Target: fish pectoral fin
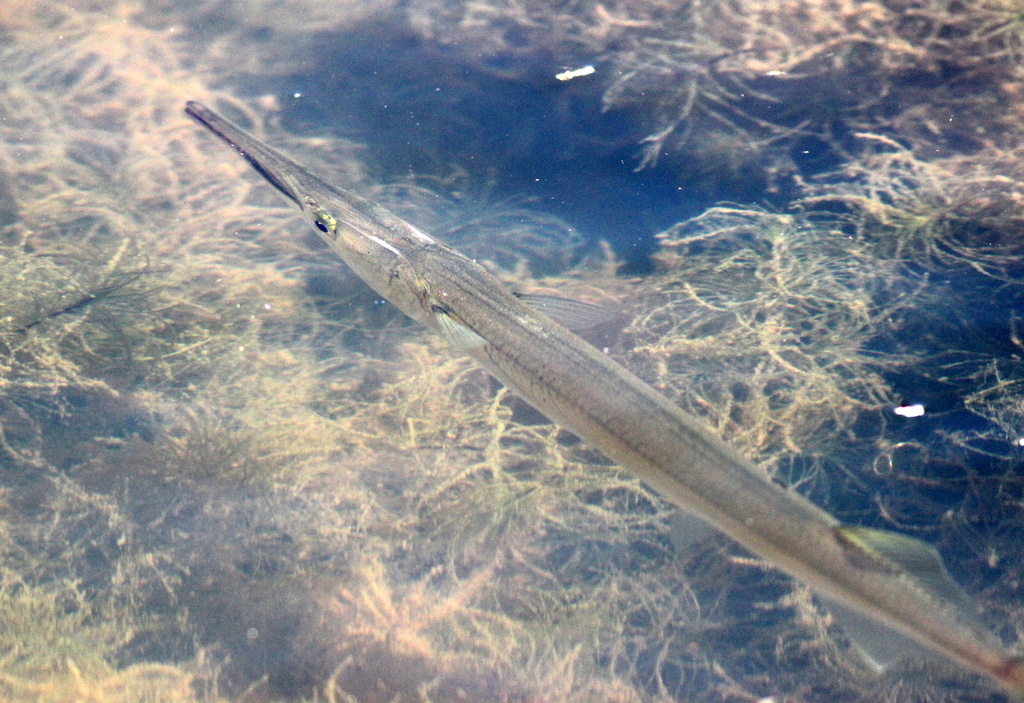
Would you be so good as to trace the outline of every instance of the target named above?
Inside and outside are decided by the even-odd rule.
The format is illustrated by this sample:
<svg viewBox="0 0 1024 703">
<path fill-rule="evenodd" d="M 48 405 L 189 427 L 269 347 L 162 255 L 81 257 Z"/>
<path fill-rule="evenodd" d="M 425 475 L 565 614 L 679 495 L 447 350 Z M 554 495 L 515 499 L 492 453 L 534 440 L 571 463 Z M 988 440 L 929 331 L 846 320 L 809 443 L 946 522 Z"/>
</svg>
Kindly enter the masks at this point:
<svg viewBox="0 0 1024 703">
<path fill-rule="evenodd" d="M 484 346 L 488 343 L 485 339 L 456 318 L 448 310 L 436 304 L 433 309 L 438 331 L 452 346 L 461 351 L 470 351 Z"/>
<path fill-rule="evenodd" d="M 615 313 L 599 306 L 569 299 L 543 294 L 516 294 L 517 298 L 533 309 L 545 315 L 565 328 L 577 333 L 590 330 L 614 322 L 619 316 Z"/>
</svg>

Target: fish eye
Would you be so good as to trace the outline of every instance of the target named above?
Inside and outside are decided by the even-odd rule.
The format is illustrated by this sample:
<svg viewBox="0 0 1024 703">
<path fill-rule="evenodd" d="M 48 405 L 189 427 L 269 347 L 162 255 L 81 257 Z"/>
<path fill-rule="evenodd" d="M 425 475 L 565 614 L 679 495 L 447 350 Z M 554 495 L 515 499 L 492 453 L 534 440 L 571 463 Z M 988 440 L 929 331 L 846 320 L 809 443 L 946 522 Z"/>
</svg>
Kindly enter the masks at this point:
<svg viewBox="0 0 1024 703">
<path fill-rule="evenodd" d="M 335 231 L 337 223 L 334 217 L 324 210 L 318 208 L 311 211 L 314 226 L 321 232 L 329 235 Z"/>
</svg>

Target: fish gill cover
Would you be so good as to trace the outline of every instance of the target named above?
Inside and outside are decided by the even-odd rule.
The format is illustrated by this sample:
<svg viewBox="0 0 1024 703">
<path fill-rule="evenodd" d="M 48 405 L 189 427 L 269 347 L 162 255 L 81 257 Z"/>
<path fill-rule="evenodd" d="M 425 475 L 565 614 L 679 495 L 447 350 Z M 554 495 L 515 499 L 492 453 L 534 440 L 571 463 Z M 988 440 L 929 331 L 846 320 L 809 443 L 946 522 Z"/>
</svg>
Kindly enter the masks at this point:
<svg viewBox="0 0 1024 703">
<path fill-rule="evenodd" d="M 1023 371 L 1021 367 L 1021 56 L 1024 16 L 1014 2 L 447 2 L 141 3 L 21 0 L 0 7 L 0 697 L 14 701 L 356 700 L 387 701 L 993 700 L 989 684 L 940 662 L 904 660 L 879 676 L 867 667 L 809 591 L 677 515 L 667 504 L 390 310 L 324 249 L 277 197 L 180 114 L 187 98 L 214 103 L 343 186 L 355 187 L 492 268 L 515 288 L 584 299 L 623 313 L 629 324 L 606 341 L 611 354 L 759 462 L 767 472 L 851 523 L 898 529 L 933 542 L 1007 644 L 1021 641 Z M 728 196 L 744 202 L 704 207 L 650 239 L 648 276 L 616 276 L 617 259 L 594 242 L 611 231 L 573 226 L 544 207 L 573 190 L 608 212 L 649 209 L 648 222 Z M 487 140 L 502 99 L 527 93 L 555 108 L 510 140 Z M 567 191 L 541 196 L 502 174 L 531 172 L 544 142 L 559 145 Z M 611 163 L 669 185 L 636 209 L 631 176 L 605 177 Z M 359 110 L 359 99 L 417 113 L 407 120 Z M 587 63 L 596 71 L 559 84 L 553 75 Z M 901 419 L 892 408 L 921 402 L 925 418 Z"/>
</svg>

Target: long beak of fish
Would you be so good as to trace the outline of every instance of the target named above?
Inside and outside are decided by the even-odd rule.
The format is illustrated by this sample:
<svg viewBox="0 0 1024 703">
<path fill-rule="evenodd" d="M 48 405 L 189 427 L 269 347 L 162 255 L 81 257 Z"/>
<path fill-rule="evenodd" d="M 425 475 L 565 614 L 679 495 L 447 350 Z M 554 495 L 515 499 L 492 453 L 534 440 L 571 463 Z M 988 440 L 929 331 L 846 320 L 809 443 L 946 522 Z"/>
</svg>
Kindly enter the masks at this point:
<svg viewBox="0 0 1024 703">
<path fill-rule="evenodd" d="M 306 171 L 303 166 L 256 140 L 249 135 L 198 102 L 190 101 L 186 104 L 185 112 L 231 146 L 249 162 L 255 170 L 284 195 L 301 207 L 301 203 L 294 187 L 288 183 L 288 179 L 280 175 L 290 170 Z"/>
</svg>

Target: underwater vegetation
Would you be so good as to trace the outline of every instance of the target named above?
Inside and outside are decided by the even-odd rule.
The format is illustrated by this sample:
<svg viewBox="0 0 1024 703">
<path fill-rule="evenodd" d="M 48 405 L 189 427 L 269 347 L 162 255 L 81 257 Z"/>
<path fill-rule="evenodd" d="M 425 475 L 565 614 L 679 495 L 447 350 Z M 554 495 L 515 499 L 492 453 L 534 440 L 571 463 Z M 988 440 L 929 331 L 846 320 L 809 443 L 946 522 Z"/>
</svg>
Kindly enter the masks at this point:
<svg viewBox="0 0 1024 703">
<path fill-rule="evenodd" d="M 52 3 L 39 0 L 0 7 L 0 629 L 0 698 L 13 701 L 752 701 L 999 701 L 986 682 L 936 661 L 899 661 L 880 675 L 869 669 L 813 594 L 680 515 L 640 484 L 385 306 L 335 259 L 238 159 L 210 155 L 209 140 L 180 113 L 188 98 L 212 103 L 344 186 L 356 188 L 487 265 L 516 289 L 582 298 L 621 311 L 629 323 L 602 346 L 785 482 L 848 522 L 900 530 L 932 542 L 1006 643 L 1024 641 L 1022 530 L 1021 210 L 1019 12 L 1012 3 L 592 3 L 305 3 L 306 12 L 269 3 Z M 487 200 L 487 186 L 449 167 L 392 184 L 373 183 L 354 141 L 288 135 L 250 76 L 292 71 L 308 48 L 392 12 L 413 32 L 517 81 L 541 67 L 595 63 L 591 96 L 630 121 L 639 167 L 673 170 L 687 187 L 734 177 L 759 181 L 787 198 L 773 207 L 725 203 L 660 233 L 651 276 L 626 278 L 577 231 L 514 200 Z M 895 416 L 892 407 L 921 402 L 928 412 L 917 421 Z"/>
<path fill-rule="evenodd" d="M 945 0 L 857 0 L 675 3 L 658 0 L 547 2 L 450 2 L 446 0 L 416 0 L 410 4 L 410 23 L 420 34 L 462 53 L 482 56 L 479 60 L 493 70 L 524 77 L 542 66 L 559 67 L 593 64 L 604 110 L 627 113 L 634 119 L 640 144 L 638 169 L 654 166 L 665 160 L 687 185 L 722 193 L 722 181 L 739 181 L 792 195 L 792 178 L 831 169 L 863 152 L 855 134 L 881 131 L 912 144 L 916 154 L 931 157 L 1015 145 L 1021 136 L 1017 96 L 1023 32 L 1019 3 L 1003 0 L 952 2 Z"/>
</svg>

